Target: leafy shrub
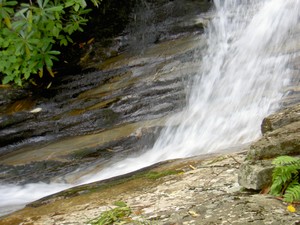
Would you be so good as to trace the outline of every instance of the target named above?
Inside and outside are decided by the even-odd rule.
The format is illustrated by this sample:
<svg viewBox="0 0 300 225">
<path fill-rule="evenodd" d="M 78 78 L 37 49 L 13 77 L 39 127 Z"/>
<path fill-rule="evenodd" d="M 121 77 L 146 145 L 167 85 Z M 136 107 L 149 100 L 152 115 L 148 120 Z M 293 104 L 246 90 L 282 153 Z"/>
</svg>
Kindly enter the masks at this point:
<svg viewBox="0 0 300 225">
<path fill-rule="evenodd" d="M 272 176 L 272 184 L 270 192 L 273 195 L 278 196 L 282 196 L 286 202 L 290 202 L 299 201 L 300 199 L 300 185 L 299 181 L 300 177 L 299 175 L 300 171 L 300 158 L 293 157 L 287 156 L 280 156 L 273 160 L 272 164 L 276 165 L 275 166 Z"/>
<path fill-rule="evenodd" d="M 37 0 L 34 2 L 30 0 L 29 3 L 20 3 L 10 0 L 0 0 L 0 76 L 2 76 L 2 83 L 5 84 L 12 82 L 20 86 L 24 81 L 37 74 L 42 78 L 45 71 L 54 77 L 55 73 L 52 69 L 53 65 L 53 61 L 58 60 L 57 56 L 61 53 L 53 48 L 54 44 L 58 44 L 66 46 L 72 42 L 70 35 L 76 31 L 83 31 L 82 26 L 88 22 L 86 15 L 92 9 L 87 9 L 87 2 L 84 0 Z M 96 6 L 100 5 L 101 0 L 90 0 Z"/>
</svg>

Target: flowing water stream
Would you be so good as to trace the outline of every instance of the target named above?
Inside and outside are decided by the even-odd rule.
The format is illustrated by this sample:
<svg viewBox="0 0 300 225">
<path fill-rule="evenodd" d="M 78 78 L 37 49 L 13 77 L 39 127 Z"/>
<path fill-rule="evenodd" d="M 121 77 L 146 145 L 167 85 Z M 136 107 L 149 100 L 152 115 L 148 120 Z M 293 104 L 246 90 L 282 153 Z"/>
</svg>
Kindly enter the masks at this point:
<svg viewBox="0 0 300 225">
<path fill-rule="evenodd" d="M 35 184 L 28 184 L 24 186 L 4 185 L 0 186 L 0 211 L 4 214 L 9 211 L 11 207 L 15 209 L 41 197 L 48 195 L 73 186 L 104 179 L 136 170 L 164 160 L 191 156 L 215 152 L 250 142 L 258 138 L 260 131 L 260 124 L 263 118 L 278 108 L 282 93 L 282 88 L 289 83 L 290 72 L 287 66 L 293 55 L 281 51 L 299 22 L 300 0 L 215 0 L 215 17 L 208 26 L 205 33 L 208 44 L 206 51 L 195 55 L 195 60 L 199 59 L 199 73 L 188 82 L 187 89 L 188 94 L 187 105 L 184 111 L 175 115 L 167 122 L 167 126 L 161 133 L 153 148 L 140 155 L 136 155 L 110 164 L 107 168 L 82 177 L 74 184 L 59 183 L 45 184 L 41 183 Z"/>
</svg>

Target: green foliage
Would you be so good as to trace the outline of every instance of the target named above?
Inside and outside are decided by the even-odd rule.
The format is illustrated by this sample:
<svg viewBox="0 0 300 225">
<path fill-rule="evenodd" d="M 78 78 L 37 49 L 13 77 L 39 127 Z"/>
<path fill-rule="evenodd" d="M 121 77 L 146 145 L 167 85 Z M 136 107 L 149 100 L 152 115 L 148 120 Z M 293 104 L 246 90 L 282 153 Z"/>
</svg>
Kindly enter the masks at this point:
<svg viewBox="0 0 300 225">
<path fill-rule="evenodd" d="M 115 224 L 120 222 L 125 219 L 129 217 L 131 213 L 132 213 L 130 208 L 123 202 L 116 202 L 115 205 L 118 206 L 114 208 L 104 212 L 97 218 L 89 222 L 89 224 L 96 225 L 104 225 Z"/>
<path fill-rule="evenodd" d="M 37 74 L 42 77 L 45 70 L 52 76 L 56 75 L 52 70 L 54 60 L 58 60 L 57 56 L 61 53 L 53 48 L 54 44 L 58 44 L 66 46 L 72 42 L 70 35 L 76 31 L 83 31 L 82 27 L 88 22 L 86 16 L 90 9 L 87 9 L 87 2 L 84 0 L 43 0 L 29 1 L 29 3 L 18 3 L 17 1 L 3 0 L 0 3 L 0 74 L 3 78 L 1 83 L 6 84 L 12 82 L 20 86 L 24 81 Z M 102 0 L 90 0 L 97 7 Z"/>
<path fill-rule="evenodd" d="M 145 225 L 156 224 L 152 222 L 154 221 L 150 221 L 142 218 L 135 220 L 130 217 L 132 213 L 131 209 L 126 203 L 121 201 L 118 201 L 114 203 L 116 207 L 106 211 L 102 212 L 102 214 L 98 217 L 88 222 L 88 224 L 95 225 L 117 225 L 130 224 Z"/>
<path fill-rule="evenodd" d="M 298 158 L 287 156 L 281 156 L 279 157 L 278 157 L 271 163 L 275 165 L 272 176 L 272 184 L 270 192 L 272 195 L 279 196 L 283 196 L 284 200 L 284 201 L 289 202 L 299 201 L 300 199 L 300 186 L 299 182 L 300 164 L 300 158 Z"/>
</svg>

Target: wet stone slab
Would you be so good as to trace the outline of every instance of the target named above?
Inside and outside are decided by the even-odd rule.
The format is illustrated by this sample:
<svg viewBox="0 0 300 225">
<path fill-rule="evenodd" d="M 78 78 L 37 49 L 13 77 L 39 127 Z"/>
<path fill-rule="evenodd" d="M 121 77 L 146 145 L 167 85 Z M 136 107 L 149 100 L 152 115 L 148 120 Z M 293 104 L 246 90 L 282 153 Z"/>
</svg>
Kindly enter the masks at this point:
<svg viewBox="0 0 300 225">
<path fill-rule="evenodd" d="M 42 201 L 37 202 L 26 208 L 9 216 L 1 218 L 1 224 L 21 224 L 25 225 L 34 224 L 87 224 L 92 219 L 97 217 L 103 212 L 115 207 L 113 202 L 118 201 L 126 202 L 132 212 L 129 218 L 122 224 L 156 224 L 167 225 L 176 224 L 180 225 L 187 224 L 234 224 L 238 225 L 249 224 L 300 224 L 299 206 L 294 214 L 287 210 L 287 205 L 271 196 L 267 195 L 261 195 L 256 192 L 246 191 L 237 184 L 237 176 L 240 163 L 244 160 L 246 152 L 223 155 L 205 156 L 181 160 L 174 160 L 148 169 L 154 171 L 178 171 L 172 175 L 166 175 L 156 179 L 150 179 L 145 176 L 137 176 L 133 174 L 129 176 L 112 180 L 110 185 L 103 189 L 103 182 L 91 184 L 89 191 L 89 185 L 77 190 L 77 194 L 71 194 L 73 190 L 65 191 L 65 197 L 61 194 L 46 198 Z"/>
<path fill-rule="evenodd" d="M 147 148 L 151 148 L 157 136 L 162 128 L 160 124 L 164 121 L 163 119 L 155 120 L 129 124 L 124 126 L 98 133 L 93 134 L 62 139 L 58 141 L 37 146 L 24 148 L 18 152 L 13 152 L 5 155 L 5 157 L 0 158 L 0 182 L 6 183 L 23 184 L 35 182 L 49 182 L 55 180 L 60 177 L 64 177 L 68 174 L 76 170 L 83 170 L 96 163 L 100 165 L 110 160 L 115 154 L 120 153 L 125 156 L 129 154 L 136 153 Z M 78 177 L 82 173 L 77 172 Z"/>
<path fill-rule="evenodd" d="M 96 162 L 103 162 L 108 160 L 114 155 L 126 156 L 130 153 L 142 151 L 147 148 L 151 148 L 167 117 L 181 110 L 185 106 L 186 96 L 185 84 L 190 77 L 195 75 L 199 69 L 199 62 L 195 62 L 193 55 L 205 47 L 204 38 L 197 35 L 190 36 L 164 42 L 148 48 L 143 56 L 127 55 L 116 62 L 108 60 L 104 65 L 103 71 L 62 78 L 61 83 L 48 91 L 53 95 L 48 99 L 41 99 L 34 101 L 34 104 L 27 104 L 27 108 L 22 108 L 17 112 L 0 116 L 0 165 L 1 172 L 0 183 L 25 183 L 38 181 L 37 167 L 45 165 L 46 170 L 39 170 L 41 181 L 48 182 L 60 176 L 64 176 L 79 167 L 86 167 Z M 47 167 L 50 163 L 54 168 Z"/>
</svg>

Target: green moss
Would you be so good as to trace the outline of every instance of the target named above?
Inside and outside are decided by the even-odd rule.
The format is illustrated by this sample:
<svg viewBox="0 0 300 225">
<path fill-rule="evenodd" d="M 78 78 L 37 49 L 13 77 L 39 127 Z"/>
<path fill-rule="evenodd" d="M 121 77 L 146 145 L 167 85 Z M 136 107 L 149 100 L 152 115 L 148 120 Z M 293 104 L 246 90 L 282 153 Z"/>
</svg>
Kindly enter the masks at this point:
<svg viewBox="0 0 300 225">
<path fill-rule="evenodd" d="M 66 199 L 69 198 L 75 197 L 81 195 L 94 193 L 106 190 L 116 186 L 119 185 L 135 180 L 143 179 L 152 180 L 156 180 L 163 177 L 171 175 L 178 174 L 182 172 L 182 170 L 166 170 L 164 171 L 147 171 L 133 172 L 136 173 L 132 175 L 130 174 L 124 175 L 118 178 L 113 178 L 106 180 L 89 184 L 84 185 L 72 188 L 53 195 L 49 197 L 49 196 L 41 199 L 29 204 L 28 206 L 34 207 L 38 207 L 42 205 L 50 203 L 49 202 L 49 200 L 54 202 L 55 201 L 62 198 Z"/>
<path fill-rule="evenodd" d="M 220 162 L 227 159 L 229 157 L 223 156 L 222 156 L 215 158 L 215 159 L 208 163 L 208 165 L 214 164 L 215 163 Z"/>
<path fill-rule="evenodd" d="M 178 173 L 182 171 L 170 170 L 166 170 L 168 171 L 159 171 L 161 172 L 154 171 L 150 171 L 144 174 L 143 176 L 148 179 L 159 179 L 159 178 L 171 175 L 179 174 Z"/>
</svg>

